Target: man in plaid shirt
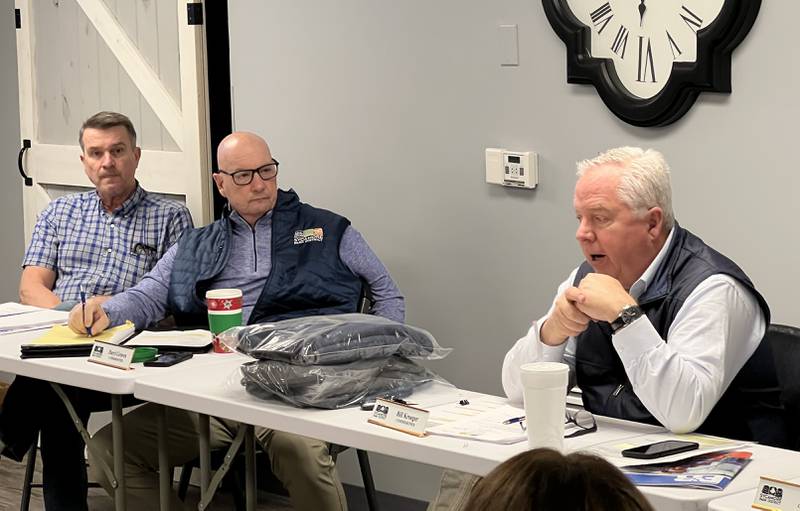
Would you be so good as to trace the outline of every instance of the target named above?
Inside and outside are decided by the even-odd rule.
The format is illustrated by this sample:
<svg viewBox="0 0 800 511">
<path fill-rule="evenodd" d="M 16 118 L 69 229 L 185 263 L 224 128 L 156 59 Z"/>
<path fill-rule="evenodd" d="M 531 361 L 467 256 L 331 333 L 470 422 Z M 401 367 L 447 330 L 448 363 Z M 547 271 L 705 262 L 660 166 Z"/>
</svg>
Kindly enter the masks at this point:
<svg viewBox="0 0 800 511">
<path fill-rule="evenodd" d="M 20 284 L 20 299 L 22 303 L 44 307 L 68 307 L 79 300 L 82 288 L 90 301 L 101 302 L 137 283 L 192 224 L 189 212 L 182 204 L 150 194 L 140 187 L 134 176 L 142 152 L 136 145 L 136 133 L 130 120 L 120 113 L 100 112 L 86 120 L 79 133 L 83 168 L 96 190 L 58 197 L 40 214 L 22 264 L 23 268 Z M 0 446 L 3 455 L 20 461 L 41 429 L 41 452 L 43 463 L 44 500 L 46 509 L 86 509 L 87 485 L 83 442 L 59 398 L 46 381 L 18 377 L 11 385 L 0 413 Z M 64 387 L 85 425 L 91 411 L 110 408 L 109 396 L 84 390 Z"/>
<path fill-rule="evenodd" d="M 60 303 L 79 300 L 82 285 L 87 295 L 99 300 L 133 286 L 148 272 L 185 229 L 192 227 L 192 220 L 186 207 L 179 203 L 149 194 L 138 185 L 134 175 L 142 152 L 136 145 L 136 135 L 130 120 L 122 114 L 101 111 L 86 121 L 80 131 L 79 140 L 83 153 L 80 157 L 88 177 L 97 189 L 88 192 L 63 196 L 53 201 L 40 215 L 24 258 L 20 290 L 21 303 L 53 308 Z"/>
</svg>

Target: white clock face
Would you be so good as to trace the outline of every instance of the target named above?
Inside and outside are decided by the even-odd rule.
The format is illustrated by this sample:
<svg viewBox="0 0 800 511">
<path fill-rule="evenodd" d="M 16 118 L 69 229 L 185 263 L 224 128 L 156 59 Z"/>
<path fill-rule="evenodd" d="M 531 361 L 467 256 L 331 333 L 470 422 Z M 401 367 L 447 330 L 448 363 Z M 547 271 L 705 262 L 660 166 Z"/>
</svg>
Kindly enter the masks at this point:
<svg viewBox="0 0 800 511">
<path fill-rule="evenodd" d="M 591 32 L 591 57 L 611 59 L 620 82 L 634 96 L 644 99 L 653 97 L 663 89 L 670 77 L 674 62 L 695 62 L 697 53 L 697 32 L 711 24 L 720 12 L 726 0 L 566 0 L 572 12 Z"/>
</svg>

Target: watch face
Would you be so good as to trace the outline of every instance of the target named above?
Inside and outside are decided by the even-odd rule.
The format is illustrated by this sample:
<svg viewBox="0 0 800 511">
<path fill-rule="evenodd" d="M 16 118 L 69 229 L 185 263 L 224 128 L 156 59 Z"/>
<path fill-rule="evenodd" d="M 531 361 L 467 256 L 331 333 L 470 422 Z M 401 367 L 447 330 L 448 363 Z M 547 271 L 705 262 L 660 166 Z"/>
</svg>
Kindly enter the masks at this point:
<svg viewBox="0 0 800 511">
<path fill-rule="evenodd" d="M 662 126 L 673 122 L 685 114 L 702 91 L 731 92 L 731 53 L 747 34 L 755 22 L 762 0 L 542 0 L 545 13 L 552 27 L 565 44 L 567 51 L 567 79 L 569 83 L 592 84 L 608 108 L 626 122 L 639 126 Z"/>
<path fill-rule="evenodd" d="M 567 0 L 569 7 L 576 18 L 590 30 L 589 54 L 594 58 L 611 59 L 617 78 L 629 93 L 638 98 L 651 98 L 660 92 L 669 80 L 674 62 L 695 62 L 697 58 L 697 32 L 713 23 L 721 11 L 725 0 L 582 0 Z"/>
</svg>

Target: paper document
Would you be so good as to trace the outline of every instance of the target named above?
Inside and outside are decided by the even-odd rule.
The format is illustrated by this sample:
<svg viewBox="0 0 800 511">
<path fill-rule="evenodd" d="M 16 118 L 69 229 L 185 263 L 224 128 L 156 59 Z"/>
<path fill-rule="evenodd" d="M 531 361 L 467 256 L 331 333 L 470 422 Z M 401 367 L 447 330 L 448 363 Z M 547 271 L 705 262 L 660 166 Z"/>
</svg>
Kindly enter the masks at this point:
<svg viewBox="0 0 800 511">
<path fill-rule="evenodd" d="M 508 405 L 506 399 L 492 396 L 487 396 L 476 399 L 472 399 L 465 405 L 454 403 L 432 408 L 426 433 L 493 443 L 509 444 L 523 441 L 527 439 L 527 434 L 518 423 L 504 424 L 506 420 L 524 415 L 523 409 Z"/>
<path fill-rule="evenodd" d="M 132 322 L 128 321 L 122 325 L 108 329 L 97 335 L 89 337 L 84 334 L 78 334 L 65 325 L 55 325 L 39 338 L 33 340 L 30 344 L 40 346 L 66 346 L 86 344 L 93 344 L 96 340 L 113 344 L 118 344 L 132 335 L 136 331 Z"/>
<path fill-rule="evenodd" d="M 58 324 L 66 324 L 69 312 L 65 311 L 58 311 L 9 302 L 0 304 L 0 335 L 18 333 L 49 328 L 53 325 Z"/>
<path fill-rule="evenodd" d="M 195 329 L 196 330 L 174 331 L 142 331 L 132 339 L 125 343 L 125 346 L 144 346 L 177 348 L 198 349 L 207 347 L 213 342 L 213 335 L 209 330 Z"/>
</svg>

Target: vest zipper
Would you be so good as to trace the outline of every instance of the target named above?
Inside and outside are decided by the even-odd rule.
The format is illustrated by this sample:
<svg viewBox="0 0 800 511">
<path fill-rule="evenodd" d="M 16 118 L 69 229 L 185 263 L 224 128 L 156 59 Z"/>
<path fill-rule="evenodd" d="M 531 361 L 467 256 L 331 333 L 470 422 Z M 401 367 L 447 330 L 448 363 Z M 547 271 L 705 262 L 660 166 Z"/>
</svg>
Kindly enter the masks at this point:
<svg viewBox="0 0 800 511">
<path fill-rule="evenodd" d="M 613 398 L 614 397 L 618 396 L 623 389 L 624 389 L 624 385 L 622 384 L 620 384 L 615 390 L 612 394 Z"/>
<path fill-rule="evenodd" d="M 253 243 L 254 261 L 254 272 L 257 272 L 258 258 L 257 252 L 256 233 L 256 229 L 251 227 Z"/>
</svg>

